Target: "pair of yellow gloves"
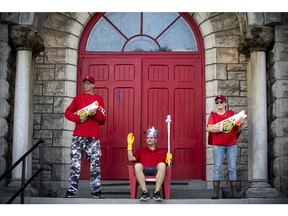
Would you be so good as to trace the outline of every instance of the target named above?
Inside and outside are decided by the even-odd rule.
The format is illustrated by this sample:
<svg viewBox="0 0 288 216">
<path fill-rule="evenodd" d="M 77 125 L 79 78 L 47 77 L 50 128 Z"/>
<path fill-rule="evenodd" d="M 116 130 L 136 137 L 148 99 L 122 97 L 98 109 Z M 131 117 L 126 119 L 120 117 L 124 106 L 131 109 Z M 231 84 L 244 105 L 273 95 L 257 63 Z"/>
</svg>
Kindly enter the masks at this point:
<svg viewBox="0 0 288 216">
<path fill-rule="evenodd" d="M 128 151 L 132 151 L 132 147 L 134 142 L 134 137 L 133 133 L 129 133 L 127 137 L 127 144 L 128 142 L 127 149 Z M 165 161 L 167 165 L 169 161 L 172 161 L 172 155 L 169 151 L 166 155 L 166 159 Z"/>
</svg>

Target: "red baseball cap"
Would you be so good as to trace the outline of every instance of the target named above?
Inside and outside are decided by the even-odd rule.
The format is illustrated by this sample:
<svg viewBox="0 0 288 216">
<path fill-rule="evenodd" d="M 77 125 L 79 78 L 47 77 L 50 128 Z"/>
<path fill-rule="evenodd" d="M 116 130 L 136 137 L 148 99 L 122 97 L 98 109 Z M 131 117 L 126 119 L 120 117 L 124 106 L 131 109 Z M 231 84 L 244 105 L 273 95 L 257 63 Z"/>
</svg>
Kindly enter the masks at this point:
<svg viewBox="0 0 288 216">
<path fill-rule="evenodd" d="M 95 83 L 95 79 L 91 76 L 88 75 L 88 76 L 83 79 L 83 82 L 87 81 L 85 80 L 89 81 L 89 82 L 94 84 Z"/>
<path fill-rule="evenodd" d="M 217 97 L 216 95 L 215 101 L 218 101 L 216 100 L 221 99 L 223 101 L 227 101 L 225 96 L 223 95 L 218 95 Z"/>
</svg>

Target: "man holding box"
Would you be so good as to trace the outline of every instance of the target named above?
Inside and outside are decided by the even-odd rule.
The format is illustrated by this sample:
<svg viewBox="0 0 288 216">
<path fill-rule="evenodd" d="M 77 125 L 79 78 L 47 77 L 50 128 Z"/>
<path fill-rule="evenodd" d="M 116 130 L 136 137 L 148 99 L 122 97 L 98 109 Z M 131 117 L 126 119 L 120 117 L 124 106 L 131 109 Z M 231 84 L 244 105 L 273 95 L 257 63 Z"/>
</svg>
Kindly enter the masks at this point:
<svg viewBox="0 0 288 216">
<path fill-rule="evenodd" d="M 92 76 L 88 76 L 83 79 L 83 83 L 85 88 L 85 93 L 76 96 L 72 101 L 65 111 L 65 118 L 73 122 L 75 122 L 75 126 L 72 138 L 71 151 L 70 183 L 70 185 L 66 193 L 63 197 L 66 198 L 74 198 L 78 188 L 81 164 L 83 154 L 84 150 L 87 154 L 87 157 L 90 163 L 90 176 L 91 194 L 96 198 L 103 198 L 101 191 L 101 185 L 100 178 L 101 180 L 100 169 L 100 158 L 101 154 L 100 141 L 100 125 L 104 124 L 106 120 L 106 116 L 104 108 L 104 104 L 102 96 L 95 95 L 93 90 L 95 85 L 95 80 Z M 97 101 L 99 105 L 98 107 L 89 111 L 89 113 L 77 114 L 77 111 L 87 106 L 96 101 Z"/>
</svg>

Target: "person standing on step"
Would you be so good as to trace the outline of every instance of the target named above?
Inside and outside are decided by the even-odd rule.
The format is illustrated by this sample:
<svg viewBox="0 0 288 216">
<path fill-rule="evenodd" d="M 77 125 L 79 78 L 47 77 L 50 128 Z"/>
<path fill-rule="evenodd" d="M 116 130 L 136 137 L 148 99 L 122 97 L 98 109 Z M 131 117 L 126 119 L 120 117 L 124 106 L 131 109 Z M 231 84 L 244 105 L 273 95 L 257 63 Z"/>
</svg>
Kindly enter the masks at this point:
<svg viewBox="0 0 288 216">
<path fill-rule="evenodd" d="M 76 96 L 72 101 L 65 111 L 65 118 L 75 123 L 75 126 L 72 138 L 71 151 L 70 184 L 66 193 L 63 197 L 66 198 L 74 198 L 76 193 L 78 189 L 81 164 L 83 153 L 86 152 L 88 159 L 90 163 L 90 176 L 91 194 L 96 198 L 104 198 L 101 191 L 101 187 L 100 158 L 101 154 L 100 141 L 100 125 L 104 124 L 106 120 L 106 116 L 105 112 L 103 99 L 102 96 L 96 95 L 94 93 L 95 80 L 92 76 L 88 76 L 83 79 L 83 84 L 86 92 Z M 98 101 L 98 108 L 92 109 L 88 115 L 79 115 L 74 113 L 96 101 Z"/>
<path fill-rule="evenodd" d="M 132 150 L 132 146 L 134 142 L 134 137 L 132 133 L 128 133 L 127 140 L 128 145 L 127 148 L 128 160 L 136 163 L 134 166 L 134 170 L 136 178 L 142 190 L 143 191 L 141 195 L 140 200 L 146 200 L 151 199 L 146 185 L 145 176 L 156 176 L 156 183 L 153 198 L 158 201 L 163 200 L 160 191 L 162 185 L 165 177 L 166 171 L 166 165 L 168 162 L 168 160 L 172 160 L 172 154 L 163 149 L 157 149 L 156 145 L 158 134 L 158 130 L 153 127 L 148 127 L 146 139 L 147 146 L 143 148 L 139 149 L 133 154 Z"/>
<path fill-rule="evenodd" d="M 240 124 L 240 126 L 234 125 L 235 126 L 230 125 L 226 127 L 221 126 L 219 127 L 215 124 L 221 121 L 234 115 L 234 111 L 230 110 L 226 110 L 227 103 L 227 99 L 224 95 L 220 95 L 215 98 L 216 111 L 212 111 L 209 116 L 207 128 L 209 132 L 208 144 L 213 145 L 214 170 L 213 173 L 213 194 L 212 199 L 219 199 L 219 190 L 222 172 L 222 167 L 224 158 L 224 154 L 226 154 L 228 167 L 229 176 L 230 184 L 232 192 L 232 198 L 241 198 L 237 193 L 237 174 L 236 170 L 237 148 L 237 139 L 240 135 L 242 128 Z"/>
</svg>

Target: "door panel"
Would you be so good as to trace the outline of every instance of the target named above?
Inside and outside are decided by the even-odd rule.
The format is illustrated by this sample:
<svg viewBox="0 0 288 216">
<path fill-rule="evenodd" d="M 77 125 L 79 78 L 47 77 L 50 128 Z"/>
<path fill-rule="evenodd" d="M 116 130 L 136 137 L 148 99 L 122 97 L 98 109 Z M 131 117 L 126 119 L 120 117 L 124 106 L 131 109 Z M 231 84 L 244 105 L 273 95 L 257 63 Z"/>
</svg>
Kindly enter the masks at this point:
<svg viewBox="0 0 288 216">
<path fill-rule="evenodd" d="M 201 61 L 197 59 L 178 59 L 174 57 L 170 59 L 143 59 L 143 98 L 142 103 L 143 108 L 142 127 L 146 128 L 150 125 L 156 126 L 159 131 L 157 146 L 161 148 L 168 148 L 167 143 L 168 134 L 167 129 L 166 117 L 169 113 L 172 119 L 170 132 L 171 134 L 170 147 L 173 158 L 173 162 L 174 166 L 172 174 L 172 178 L 179 179 L 201 178 L 201 168 L 200 166 L 202 157 L 200 153 L 203 145 L 203 140 L 202 136 L 203 132 L 202 113 L 202 101 L 203 95 L 201 81 Z M 145 146 L 145 136 L 143 136 L 142 145 Z"/>
<path fill-rule="evenodd" d="M 140 147 L 140 118 L 139 111 L 141 110 L 140 103 L 141 87 L 141 68 L 140 59 L 107 58 L 95 57 L 93 58 L 84 58 L 82 61 L 81 78 L 89 74 L 94 77 L 96 81 L 95 86 L 95 93 L 99 95 L 103 96 L 107 117 L 106 124 L 100 127 L 101 137 L 101 147 L 102 151 L 101 162 L 101 175 L 103 179 L 128 179 L 127 168 L 127 141 L 126 137 L 129 132 L 133 131 L 135 135 L 135 148 Z M 89 168 L 89 163 L 84 160 L 82 164 L 81 177 L 83 179 L 90 179 Z M 137 136 L 139 140 L 137 142 Z M 83 87 L 81 90 L 84 91 Z"/>
</svg>

